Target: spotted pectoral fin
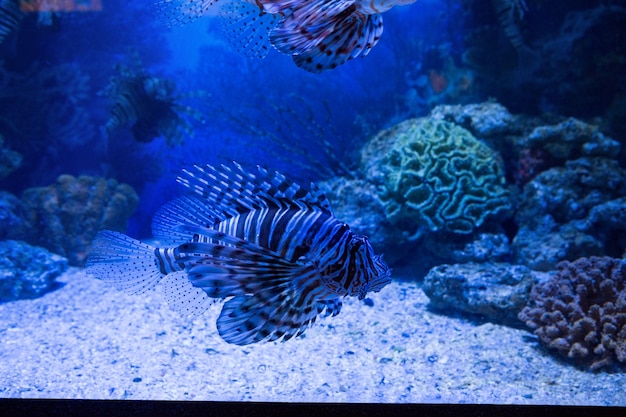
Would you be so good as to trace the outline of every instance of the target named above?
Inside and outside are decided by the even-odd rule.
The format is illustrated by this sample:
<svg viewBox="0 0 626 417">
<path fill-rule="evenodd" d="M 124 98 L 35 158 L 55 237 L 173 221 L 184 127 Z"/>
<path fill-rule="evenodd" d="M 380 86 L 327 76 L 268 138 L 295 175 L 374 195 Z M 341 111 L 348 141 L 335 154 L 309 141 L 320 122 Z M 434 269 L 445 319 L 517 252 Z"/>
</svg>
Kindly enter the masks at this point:
<svg viewBox="0 0 626 417">
<path fill-rule="evenodd" d="M 194 21 L 200 17 L 207 15 L 212 14 L 215 9 L 214 5 L 219 2 L 216 0 L 159 0 L 154 3 L 154 9 L 156 17 L 164 24 L 169 27 L 176 26 L 181 26 Z"/>
<path fill-rule="evenodd" d="M 221 26 L 222 30 L 226 35 L 230 43 L 238 52 L 247 57 L 264 58 L 271 48 L 269 37 L 269 33 L 279 19 L 279 15 L 268 13 L 256 4 L 245 2 L 237 2 L 233 1 L 225 4 L 221 9 L 222 24 Z"/>
<path fill-rule="evenodd" d="M 301 1 L 286 5 L 289 9 L 286 13 L 286 17 L 271 31 L 270 38 L 273 46 L 280 51 L 289 55 L 301 54 L 312 49 L 334 32 L 337 24 L 341 22 L 345 14 L 350 13 L 349 8 L 353 2 L 342 0 L 330 0 L 325 2 L 309 1 Z"/>
<path fill-rule="evenodd" d="M 211 305 L 215 303 L 215 299 L 210 298 L 202 289 L 193 286 L 188 277 L 186 271 L 177 271 L 169 274 L 164 277 L 161 282 L 165 299 L 170 309 L 184 316 L 197 317 L 206 311 Z"/>
<path fill-rule="evenodd" d="M 381 14 L 367 15 L 353 14 L 346 17 L 336 25 L 331 35 L 325 37 L 314 47 L 299 54 L 294 55 L 293 59 L 296 65 L 308 71 L 316 73 L 335 68 L 353 58 L 366 56 L 379 40 L 383 30 L 383 23 Z"/>
</svg>

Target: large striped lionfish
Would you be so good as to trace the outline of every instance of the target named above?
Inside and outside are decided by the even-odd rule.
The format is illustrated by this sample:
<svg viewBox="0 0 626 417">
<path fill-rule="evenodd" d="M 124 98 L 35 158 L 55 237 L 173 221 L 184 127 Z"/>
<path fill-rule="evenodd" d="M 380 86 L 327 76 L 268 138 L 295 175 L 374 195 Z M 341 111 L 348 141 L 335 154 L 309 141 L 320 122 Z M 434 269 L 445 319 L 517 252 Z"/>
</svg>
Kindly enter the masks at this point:
<svg viewBox="0 0 626 417">
<path fill-rule="evenodd" d="M 310 72 L 321 72 L 328 69 L 333 69 L 351 59 L 366 56 L 379 40 L 383 30 L 382 14 L 397 5 L 408 5 L 417 0 L 229 0 L 161 0 L 156 3 L 158 15 L 169 25 L 185 24 L 203 15 L 212 14 L 215 5 L 222 6 L 220 12 L 226 19 L 226 31 L 232 44 L 246 55 L 263 57 L 272 46 L 284 54 L 291 55 L 296 65 Z"/>
<path fill-rule="evenodd" d="M 302 333 L 321 314 L 336 316 L 340 312 L 343 296 L 355 296 L 362 300 L 369 291 L 377 292 L 390 282 L 390 269 L 380 256 L 376 256 L 367 238 L 351 232 L 348 225 L 336 219 L 324 194 L 314 188 L 307 190 L 279 173 L 260 168 L 253 173 L 234 163 L 230 165 L 196 167 L 193 171 L 184 170 L 178 181 L 193 191 L 195 195 L 181 197 L 163 206 L 155 215 L 152 226 L 154 236 L 164 246 L 153 246 L 112 231 L 101 231 L 95 239 L 87 263 L 89 273 L 128 293 L 139 294 L 162 283 L 169 307 L 186 315 L 201 315 L 215 300 L 226 299 L 216 323 L 220 336 L 229 343 L 245 345 L 261 341 L 287 340 Z"/>
</svg>

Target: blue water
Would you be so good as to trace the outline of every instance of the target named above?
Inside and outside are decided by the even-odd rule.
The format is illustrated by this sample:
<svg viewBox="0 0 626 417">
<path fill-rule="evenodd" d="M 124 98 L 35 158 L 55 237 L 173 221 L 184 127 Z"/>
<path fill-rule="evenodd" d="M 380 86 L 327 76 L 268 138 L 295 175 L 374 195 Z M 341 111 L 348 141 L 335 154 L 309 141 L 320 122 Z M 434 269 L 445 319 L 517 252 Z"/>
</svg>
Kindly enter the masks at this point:
<svg viewBox="0 0 626 417">
<path fill-rule="evenodd" d="M 335 70 L 313 75 L 296 67 L 289 57 L 272 50 L 265 59 L 247 59 L 232 48 L 220 28 L 220 18 L 216 16 L 203 17 L 192 24 L 170 29 L 155 18 L 155 11 L 151 1 L 128 2 L 115 0 L 104 0 L 102 10 L 77 13 L 57 13 L 54 27 L 41 27 L 34 12 L 27 14 L 18 33 L 10 34 L 2 45 L 6 68 L 11 72 L 24 73 L 35 64 L 50 69 L 62 64 L 71 64 L 88 79 L 84 98 L 53 96 L 53 100 L 71 99 L 76 102 L 75 112 L 83 112 L 87 117 L 81 143 L 59 155 L 54 139 L 37 137 L 40 131 L 27 136 L 27 140 L 42 142 L 37 155 L 26 159 L 19 184 L 7 183 L 12 191 L 50 183 L 61 173 L 109 175 L 130 184 L 144 195 L 138 214 L 162 204 L 174 192 L 162 178 L 170 178 L 183 167 L 195 163 L 242 159 L 246 162 L 267 164 L 308 180 L 319 180 L 318 172 L 311 172 L 306 160 L 293 164 L 274 157 L 271 143 L 244 129 L 230 119 L 245 116 L 247 124 L 255 124 L 258 133 L 270 132 L 276 139 L 285 143 L 300 143 L 316 158 L 325 163 L 316 141 L 321 135 L 332 144 L 337 155 L 353 165 L 357 145 L 384 126 L 407 117 L 425 114 L 429 109 L 425 103 L 415 106 L 404 98 L 409 85 L 429 70 L 423 67 L 424 57 L 441 47 L 458 61 L 462 39 L 462 28 L 453 24 L 461 10 L 454 2 L 424 1 L 392 10 L 384 14 L 385 31 L 382 39 L 366 58 L 353 60 Z M 149 75 L 174 79 L 179 93 L 203 90 L 210 95 L 205 99 L 184 101 L 206 114 L 204 123 L 194 122 L 194 136 L 175 148 L 167 148 L 163 139 L 144 145 L 137 145 L 127 130 L 121 129 L 104 142 L 98 130 L 109 117 L 110 101 L 98 94 L 104 88 L 116 65 L 133 66 L 134 59 L 132 49 Z M 285 123 L 277 108 L 290 95 L 304 100 L 296 110 L 304 119 L 288 120 L 289 128 L 278 132 L 276 126 Z M 148 225 L 135 215 L 130 227 L 142 236 L 148 233 Z M 305 118 L 313 116 L 319 125 L 313 129 Z M 44 169 L 38 166 L 42 158 L 48 160 Z M 159 184 L 159 195 L 151 190 L 155 183 Z M 70 76 L 65 83 L 70 90 L 73 80 Z"/>
</svg>

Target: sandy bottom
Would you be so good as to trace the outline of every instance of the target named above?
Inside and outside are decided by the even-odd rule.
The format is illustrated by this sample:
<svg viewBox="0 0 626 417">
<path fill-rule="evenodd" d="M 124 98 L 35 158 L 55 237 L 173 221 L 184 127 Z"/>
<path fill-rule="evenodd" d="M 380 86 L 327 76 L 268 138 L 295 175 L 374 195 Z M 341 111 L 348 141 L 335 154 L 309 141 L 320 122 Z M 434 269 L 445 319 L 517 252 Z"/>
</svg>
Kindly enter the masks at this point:
<svg viewBox="0 0 626 417">
<path fill-rule="evenodd" d="M 73 269 L 59 279 L 63 287 L 38 299 L 0 304 L 0 398 L 51 398 L 311 402 L 456 403 L 593 405 L 626 405 L 626 374 L 590 373 L 562 363 L 543 351 L 529 332 L 488 323 L 480 324 L 431 312 L 426 307 L 428 300 L 416 283 L 394 282 L 372 297 L 373 306 L 347 298 L 340 316 L 321 320 L 306 332 L 305 336 L 285 343 L 268 343 L 242 347 L 227 344 L 220 339 L 215 328 L 218 306 L 201 318 L 193 320 L 183 318 L 168 309 L 159 290 L 140 296 L 129 296 L 116 291 L 78 269 Z"/>
</svg>

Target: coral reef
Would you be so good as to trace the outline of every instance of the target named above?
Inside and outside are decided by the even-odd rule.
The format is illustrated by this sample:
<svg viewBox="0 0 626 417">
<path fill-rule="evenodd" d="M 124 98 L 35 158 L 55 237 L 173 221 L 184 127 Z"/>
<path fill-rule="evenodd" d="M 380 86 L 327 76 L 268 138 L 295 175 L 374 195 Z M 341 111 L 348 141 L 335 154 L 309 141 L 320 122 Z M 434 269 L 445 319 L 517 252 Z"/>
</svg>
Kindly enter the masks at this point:
<svg viewBox="0 0 626 417">
<path fill-rule="evenodd" d="M 415 231 L 415 237 L 419 236 L 425 228 L 431 231 L 443 230 L 462 234 L 473 232 L 488 219 L 505 217 L 511 209 L 509 194 L 505 187 L 505 179 L 497 153 L 473 137 L 470 132 L 449 122 L 424 118 L 408 120 L 380 133 L 364 146 L 361 153 L 364 173 L 367 179 L 380 186 L 380 197 L 390 222 L 405 229 Z"/>
<path fill-rule="evenodd" d="M 117 73 L 110 78 L 109 83 L 100 94 L 109 98 L 113 103 L 110 113 L 110 117 L 103 127 L 103 131 L 109 136 L 119 128 L 129 128 L 137 142 L 146 143 L 163 136 L 170 147 L 182 144 L 185 138 L 193 136 L 194 131 L 190 119 L 202 120 L 204 115 L 194 108 L 181 104 L 180 100 L 206 94 L 201 91 L 178 94 L 174 80 L 152 76 L 145 71 L 137 55 L 133 53 L 135 68 L 131 68 L 124 65 L 116 66 Z"/>
<path fill-rule="evenodd" d="M 427 119 L 410 119 L 381 132 L 362 147 L 360 169 L 350 178 L 342 177 L 323 186 L 331 201 L 337 200 L 337 209 L 353 224 L 362 225 L 362 232 L 378 242 L 377 246 L 392 255 L 389 260 L 397 268 L 409 268 L 412 275 L 420 279 L 433 267 L 441 264 L 503 262 L 524 265 L 538 271 L 552 271 L 560 261 L 600 255 L 619 257 L 626 252 L 626 228 L 624 218 L 626 203 L 626 172 L 615 157 L 621 148 L 618 142 L 604 135 L 596 125 L 556 115 L 529 116 L 513 115 L 497 102 L 489 102 L 460 106 L 442 105 L 435 108 Z M 499 154 L 504 155 L 502 162 L 507 172 L 508 182 L 518 184 L 505 189 Z M 464 205 L 467 201 L 458 197 L 462 194 L 473 202 L 469 210 Z M 512 221 L 504 217 L 513 209 L 516 213 Z M 483 216 L 469 217 L 473 210 Z M 484 145 L 483 141 L 489 143 L 497 152 Z M 354 195 L 360 197 L 355 208 Z M 478 199 L 474 193 L 478 187 Z"/>
<path fill-rule="evenodd" d="M 533 271 L 524 266 L 512 265 L 505 263 L 467 263 L 465 264 L 441 265 L 431 269 L 424 279 L 422 289 L 430 299 L 430 307 L 441 310 L 453 310 L 480 315 L 485 319 L 493 322 L 516 326 L 522 325 L 517 316 L 522 309 L 527 303 L 532 286 L 548 274 Z"/>
<path fill-rule="evenodd" d="M 611 256 L 619 257 L 622 252 L 626 255 L 626 197 L 623 197 L 596 205 L 589 212 L 586 218 L 582 220 L 572 222 L 572 226 L 579 230 L 588 234 L 593 234 L 598 240 L 604 244 L 603 252 Z"/>
<path fill-rule="evenodd" d="M 118 184 L 116 180 L 96 177 L 61 175 L 55 183 L 47 187 L 30 188 L 23 192 L 22 201 L 26 225 L 28 223 L 30 232 L 26 239 L 29 243 L 37 245 L 68 258 L 70 265 L 83 266 L 90 244 L 98 231 L 102 229 L 125 231 L 128 219 L 138 204 L 138 196 L 132 188 L 125 184 Z"/>
<path fill-rule="evenodd" d="M 554 164 L 553 158 L 548 153 L 542 149 L 534 148 L 524 148 L 519 151 L 516 164 L 514 168 L 512 168 L 512 176 L 515 182 L 519 186 L 523 186 L 541 172 L 547 169 Z"/>
<path fill-rule="evenodd" d="M 519 316 L 536 334 L 543 345 L 578 363 L 588 365 L 591 370 L 607 368 L 614 364 L 619 365 L 626 365 L 626 260 L 603 257 L 580 258 L 573 262 L 563 262 L 559 264 L 556 275 L 535 285 L 531 292 L 531 303 L 520 312 Z"/>
<path fill-rule="evenodd" d="M 550 214 L 559 223 L 563 223 L 576 219 L 582 219 L 591 208 L 598 204 L 626 195 L 626 170 L 622 169 L 617 161 L 612 159 L 593 157 L 584 157 L 579 159 L 566 162 L 564 167 L 555 167 L 543 172 L 524 187 L 521 204 L 516 218 L 519 224 L 534 224 L 541 214 Z"/>
<path fill-rule="evenodd" d="M 19 299 L 35 298 L 54 288 L 55 279 L 68 269 L 67 260 L 59 255 L 53 254 L 42 248 L 31 246 L 23 242 L 9 240 L 0 242 L 0 302 L 4 302 Z"/>
<path fill-rule="evenodd" d="M 535 270 L 544 271 L 552 271 L 561 260 L 572 260 L 586 256 L 595 256 L 604 254 L 603 243 L 593 235 L 577 229 L 570 224 L 560 226 L 553 222 L 550 216 L 544 216 L 545 225 L 535 228 L 524 226 L 520 228 L 513 242 L 514 257 L 517 262 L 526 265 Z"/>
</svg>

